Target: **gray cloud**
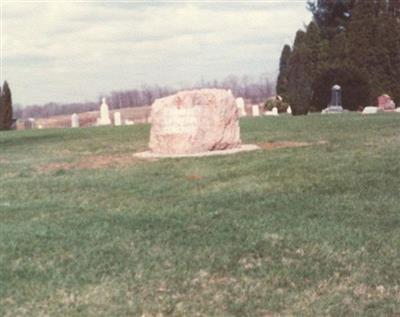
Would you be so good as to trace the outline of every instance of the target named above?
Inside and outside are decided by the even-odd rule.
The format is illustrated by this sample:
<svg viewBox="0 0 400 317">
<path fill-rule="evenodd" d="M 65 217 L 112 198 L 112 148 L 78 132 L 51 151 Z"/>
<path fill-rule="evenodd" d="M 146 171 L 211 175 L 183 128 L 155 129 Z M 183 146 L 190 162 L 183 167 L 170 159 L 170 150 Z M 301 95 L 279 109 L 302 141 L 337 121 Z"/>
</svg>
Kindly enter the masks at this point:
<svg viewBox="0 0 400 317">
<path fill-rule="evenodd" d="M 52 101 L 75 101 L 96 99 L 98 94 L 115 89 L 126 89 L 138 87 L 145 83 L 151 84 L 172 85 L 197 82 L 201 77 L 206 80 L 219 79 L 231 74 L 258 76 L 262 73 L 276 74 L 282 44 L 292 41 L 295 32 L 312 18 L 302 2 L 288 0 L 279 2 L 207 3 L 109 3 L 68 3 L 64 1 L 57 3 L 3 3 L 3 77 L 9 81 L 14 94 L 14 100 L 23 104 L 42 103 Z M 45 87 L 38 91 L 37 87 Z"/>
</svg>

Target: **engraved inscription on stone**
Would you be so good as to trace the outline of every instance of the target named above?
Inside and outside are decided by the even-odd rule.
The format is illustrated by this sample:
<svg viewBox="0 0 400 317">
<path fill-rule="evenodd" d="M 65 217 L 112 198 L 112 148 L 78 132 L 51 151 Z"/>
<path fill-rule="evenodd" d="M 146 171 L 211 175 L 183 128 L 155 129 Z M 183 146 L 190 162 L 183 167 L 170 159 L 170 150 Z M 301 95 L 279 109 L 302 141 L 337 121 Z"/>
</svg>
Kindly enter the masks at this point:
<svg viewBox="0 0 400 317">
<path fill-rule="evenodd" d="M 188 134 L 195 133 L 197 128 L 198 120 L 200 113 L 200 107 L 196 107 L 192 108 L 169 108 L 164 112 L 163 123 L 161 127 L 161 134 Z"/>
<path fill-rule="evenodd" d="M 225 90 L 213 89 L 199 89 L 201 90 L 183 91 L 171 96 L 158 99 L 153 103 L 151 113 L 151 126 L 149 147 L 154 153 L 165 154 L 186 154 L 229 149 L 240 146 L 240 131 L 238 117 L 238 111 L 235 100 L 231 92 Z"/>
</svg>

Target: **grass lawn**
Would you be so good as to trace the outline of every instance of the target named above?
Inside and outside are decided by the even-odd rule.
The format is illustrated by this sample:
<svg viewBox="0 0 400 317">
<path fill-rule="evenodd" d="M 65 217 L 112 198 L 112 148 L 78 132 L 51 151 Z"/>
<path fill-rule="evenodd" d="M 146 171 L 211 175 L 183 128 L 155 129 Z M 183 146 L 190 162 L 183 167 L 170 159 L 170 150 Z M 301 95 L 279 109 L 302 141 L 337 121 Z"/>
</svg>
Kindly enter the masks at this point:
<svg viewBox="0 0 400 317">
<path fill-rule="evenodd" d="M 370 115 L 344 114 L 340 115 L 243 119 L 240 124 L 243 143 L 262 143 L 280 141 L 309 142 L 310 146 L 269 149 L 227 156 L 154 160 L 148 161 L 132 158 L 131 154 L 146 149 L 149 135 L 149 125 L 141 125 L 113 128 L 58 129 L 4 132 L 0 136 L 0 316 L 264 316 L 400 316 L 400 114 Z"/>
</svg>

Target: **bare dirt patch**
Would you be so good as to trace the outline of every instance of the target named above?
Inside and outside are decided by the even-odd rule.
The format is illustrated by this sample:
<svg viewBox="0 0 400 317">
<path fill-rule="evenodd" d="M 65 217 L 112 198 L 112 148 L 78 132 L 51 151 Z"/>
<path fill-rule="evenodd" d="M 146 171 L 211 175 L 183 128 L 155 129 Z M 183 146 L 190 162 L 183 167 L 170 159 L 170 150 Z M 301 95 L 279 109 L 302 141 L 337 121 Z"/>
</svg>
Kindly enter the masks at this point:
<svg viewBox="0 0 400 317">
<path fill-rule="evenodd" d="M 11 162 L 9 160 L 0 158 L 0 164 L 8 164 Z"/>
<path fill-rule="evenodd" d="M 187 175 L 186 178 L 187 180 L 194 181 L 202 180 L 204 177 L 200 175 L 194 174 L 190 175 Z"/>
<path fill-rule="evenodd" d="M 302 147 L 315 145 L 318 144 L 327 144 L 327 141 L 320 141 L 313 143 L 305 142 L 283 141 L 279 141 L 277 142 L 269 142 L 256 145 L 243 145 L 239 148 L 222 151 L 215 151 L 186 155 L 162 155 L 151 153 L 150 151 L 132 154 L 104 155 L 92 155 L 83 157 L 78 161 L 70 163 L 66 162 L 51 163 L 46 165 L 42 165 L 36 169 L 40 172 L 49 172 L 62 170 L 81 169 L 101 169 L 113 167 L 123 167 L 131 165 L 141 161 L 140 158 L 145 159 L 148 161 L 157 161 L 161 158 L 176 157 L 197 157 L 219 155 L 230 154 L 258 150 L 258 149 L 271 150 L 282 148 Z M 190 175 L 185 178 L 193 181 L 202 179 L 202 177 L 197 175 Z"/>
<path fill-rule="evenodd" d="M 313 143 L 305 142 L 285 141 L 279 141 L 275 142 L 270 142 L 258 144 L 259 147 L 265 150 L 271 150 L 283 148 L 288 148 L 301 147 L 324 144 L 327 144 L 327 141 L 320 141 Z"/>
<path fill-rule="evenodd" d="M 65 162 L 55 163 L 51 163 L 47 165 L 39 167 L 38 170 L 40 172 L 48 172 L 61 170 L 82 169 L 98 169 L 114 167 L 124 167 L 139 162 L 132 154 L 126 154 L 124 155 L 95 155 L 83 157 L 79 161 L 70 163 Z"/>
</svg>

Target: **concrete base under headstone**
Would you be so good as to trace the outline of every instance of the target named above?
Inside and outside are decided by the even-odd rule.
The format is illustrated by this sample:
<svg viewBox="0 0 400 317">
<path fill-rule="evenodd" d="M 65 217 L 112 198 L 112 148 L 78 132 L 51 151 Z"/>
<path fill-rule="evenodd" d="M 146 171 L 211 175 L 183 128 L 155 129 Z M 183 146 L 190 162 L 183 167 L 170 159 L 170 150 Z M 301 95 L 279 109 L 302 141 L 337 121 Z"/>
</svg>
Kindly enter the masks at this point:
<svg viewBox="0 0 400 317">
<path fill-rule="evenodd" d="M 322 113 L 340 113 L 344 112 L 344 109 L 340 106 L 330 106 L 326 108 L 327 109 L 322 110 Z"/>
<path fill-rule="evenodd" d="M 174 158 L 197 157 L 203 157 L 208 156 L 225 155 L 236 154 L 236 153 L 253 151 L 261 149 L 258 145 L 250 144 L 246 144 L 238 146 L 240 147 L 224 150 L 219 150 L 204 152 L 188 154 L 161 154 L 150 151 L 147 151 L 133 154 L 136 157 L 145 159 L 156 158 Z"/>
</svg>

